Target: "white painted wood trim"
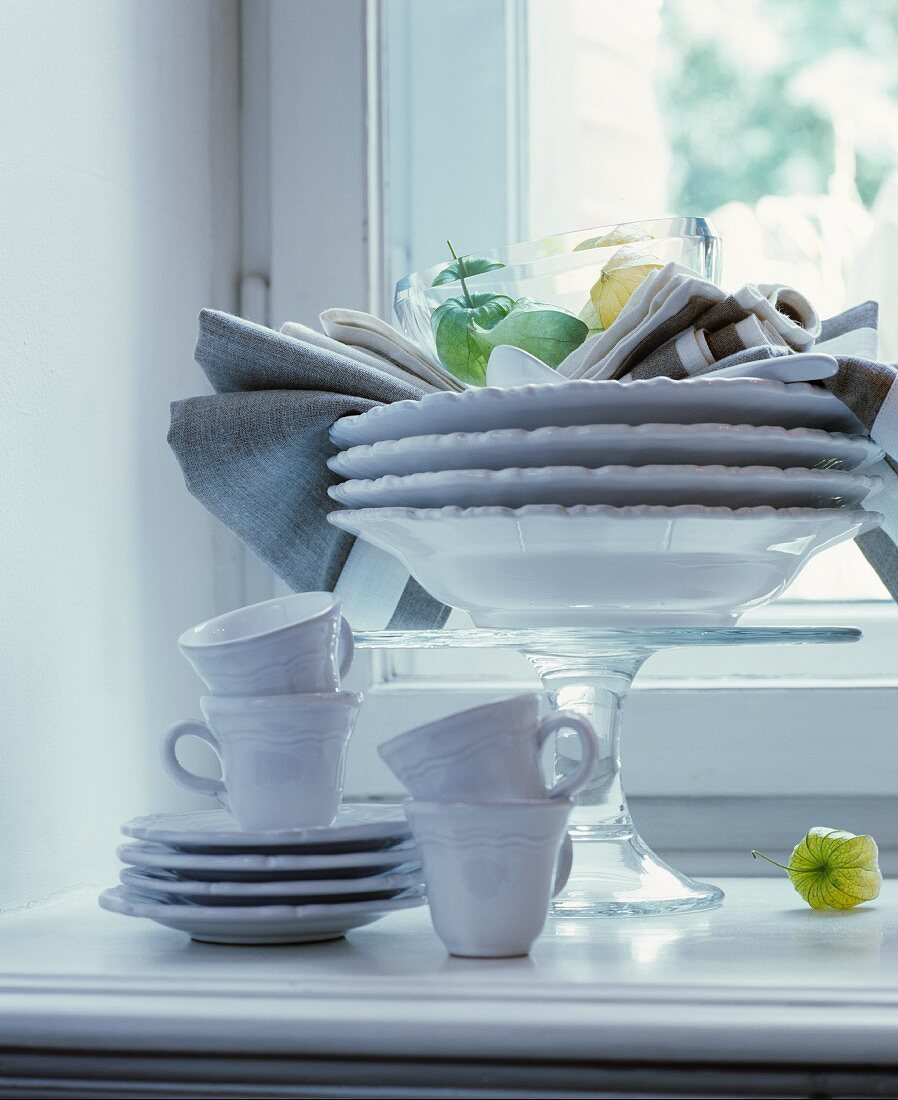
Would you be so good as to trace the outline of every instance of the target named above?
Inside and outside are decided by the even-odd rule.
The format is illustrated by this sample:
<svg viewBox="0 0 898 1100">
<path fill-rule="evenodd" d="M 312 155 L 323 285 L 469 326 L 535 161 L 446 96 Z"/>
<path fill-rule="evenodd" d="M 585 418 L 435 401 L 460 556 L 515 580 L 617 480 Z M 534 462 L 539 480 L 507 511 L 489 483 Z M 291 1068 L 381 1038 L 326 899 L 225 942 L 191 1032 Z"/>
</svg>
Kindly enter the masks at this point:
<svg viewBox="0 0 898 1100">
<path fill-rule="evenodd" d="M 337 305 L 366 310 L 370 307 L 367 156 L 368 152 L 368 124 L 366 12 L 363 0 L 330 0 L 326 6 L 289 0 L 270 0 L 269 16 L 270 96 L 271 322 L 276 328 L 289 319 L 313 324 L 322 310 Z"/>
<path fill-rule="evenodd" d="M 624 784 L 632 802 L 634 820 L 651 845 L 689 871 L 747 875 L 757 872 L 746 854 L 754 847 L 772 846 L 786 854 L 809 827 L 819 824 L 874 834 L 884 849 L 884 862 L 898 871 L 898 828 L 894 778 L 898 771 L 898 739 L 894 734 L 894 715 L 898 710 L 898 687 L 890 685 L 855 688 L 820 686 L 813 689 L 769 685 L 757 687 L 657 687 L 633 691 L 626 705 L 622 746 Z M 376 753 L 378 743 L 416 724 L 520 690 L 521 684 L 405 685 L 399 682 L 369 689 L 350 751 L 346 788 L 352 796 L 397 799 L 405 793 Z"/>
<path fill-rule="evenodd" d="M 695 1095 L 696 1073 L 717 1070 L 719 1092 L 709 1086 L 704 1095 L 889 1095 L 865 1090 L 874 1067 L 892 1079 L 898 1071 L 898 990 L 893 973 L 896 902 L 887 892 L 877 905 L 841 918 L 817 917 L 801 907 L 787 882 L 768 879 L 750 883 L 724 881 L 727 903 L 714 913 L 649 920 L 583 922 L 576 936 L 551 923 L 528 960 L 449 960 L 433 934 L 425 909 L 398 914 L 339 943 L 279 949 L 233 949 L 192 944 L 176 933 L 99 912 L 90 898 L 0 919 L 0 1089 L 42 1078 L 61 1095 L 79 1095 L 77 1080 L 121 1081 L 123 1097 L 134 1082 L 156 1081 L 153 1095 L 437 1095 L 437 1086 L 457 1096 L 663 1095 Z M 835 1088 L 819 1092 L 820 1075 L 834 1074 Z M 752 1092 L 738 1089 L 746 1072 L 756 1075 Z M 802 1083 L 794 1094 L 782 1090 L 799 1075 Z"/>
</svg>

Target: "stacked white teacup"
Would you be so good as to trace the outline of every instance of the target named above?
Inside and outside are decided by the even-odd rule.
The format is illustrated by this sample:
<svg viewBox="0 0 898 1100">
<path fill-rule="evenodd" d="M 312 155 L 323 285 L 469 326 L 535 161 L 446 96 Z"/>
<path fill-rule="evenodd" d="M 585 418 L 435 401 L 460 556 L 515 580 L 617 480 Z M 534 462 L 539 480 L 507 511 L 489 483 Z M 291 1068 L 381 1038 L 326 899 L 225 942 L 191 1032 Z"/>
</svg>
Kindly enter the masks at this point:
<svg viewBox="0 0 898 1100">
<path fill-rule="evenodd" d="M 200 701 L 205 721 L 183 721 L 170 728 L 163 741 L 163 760 L 170 775 L 187 789 L 216 796 L 242 830 L 275 830 L 332 825 L 341 802 L 346 750 L 362 697 L 339 689 L 353 659 L 353 637 L 336 598 L 328 592 L 308 592 L 274 599 L 230 612 L 184 632 L 178 646 L 210 691 Z M 189 735 L 209 743 L 221 761 L 222 779 L 212 779 L 189 772 L 176 757 L 178 740 Z"/>
<path fill-rule="evenodd" d="M 551 894 L 563 888 L 571 868 L 571 844 L 566 830 L 575 795 L 587 784 L 598 759 L 598 744 L 592 725 L 572 711 L 557 711 L 540 721 L 541 694 L 529 692 L 464 711 L 399 735 L 379 747 L 380 756 L 413 796 L 404 807 L 421 856 L 431 915 L 436 930 L 450 954 L 473 957 L 502 957 L 528 954 L 547 917 Z M 550 735 L 562 729 L 574 731 L 582 745 L 578 769 L 550 789 L 544 782 L 541 752 Z"/>
</svg>

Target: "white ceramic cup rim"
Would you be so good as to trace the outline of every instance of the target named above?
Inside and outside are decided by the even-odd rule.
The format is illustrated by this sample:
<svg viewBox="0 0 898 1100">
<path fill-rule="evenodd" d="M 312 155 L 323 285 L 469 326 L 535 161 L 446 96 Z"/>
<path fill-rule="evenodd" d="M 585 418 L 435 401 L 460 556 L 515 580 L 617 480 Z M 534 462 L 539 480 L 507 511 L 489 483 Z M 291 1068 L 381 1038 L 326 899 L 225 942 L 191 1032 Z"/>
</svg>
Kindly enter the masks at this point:
<svg viewBox="0 0 898 1100">
<path fill-rule="evenodd" d="M 275 598 L 232 610 L 204 621 L 186 630 L 178 639 L 178 646 L 183 649 L 218 649 L 247 644 L 258 639 L 269 639 L 283 632 L 310 624 L 333 613 L 339 606 L 339 601 L 333 594 L 325 592 L 303 592 Z M 319 610 L 296 621 L 278 625 L 268 630 L 258 631 L 231 638 L 215 640 L 203 640 L 198 634 L 215 625 L 222 625 L 247 613 L 276 604 L 288 603 L 294 600 L 306 599 L 311 596 L 319 596 L 328 602 Z"/>
<path fill-rule="evenodd" d="M 327 691 L 323 692 L 251 696 L 225 696 L 210 694 L 202 696 L 200 700 L 201 708 L 205 714 L 208 705 L 209 709 L 220 712 L 225 711 L 236 713 L 244 711 L 284 711 L 324 705 L 340 706 L 350 709 L 359 707 L 362 701 L 362 696 L 356 693 L 341 691 Z"/>
</svg>

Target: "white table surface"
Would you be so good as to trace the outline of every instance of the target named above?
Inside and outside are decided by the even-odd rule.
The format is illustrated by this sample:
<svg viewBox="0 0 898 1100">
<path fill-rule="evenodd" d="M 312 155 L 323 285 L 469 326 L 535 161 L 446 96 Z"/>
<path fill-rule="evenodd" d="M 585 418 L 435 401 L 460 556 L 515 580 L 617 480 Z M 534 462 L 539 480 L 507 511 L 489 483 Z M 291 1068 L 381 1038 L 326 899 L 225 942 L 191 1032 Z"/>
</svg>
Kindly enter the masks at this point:
<svg viewBox="0 0 898 1100">
<path fill-rule="evenodd" d="M 706 914 L 624 920 L 549 921 L 530 958 L 486 961 L 449 958 L 432 931 L 426 909 L 403 912 L 328 944 L 279 947 L 226 947 L 193 943 L 184 935 L 138 920 L 102 912 L 90 896 L 0 917 L 0 1032 L 3 1047 L 111 1050 L 339 1054 L 394 1056 L 584 1059 L 880 1065 L 898 1066 L 898 888 L 887 882 L 880 901 L 845 914 L 812 912 L 784 879 L 721 880 L 728 897 L 722 908 Z"/>
</svg>

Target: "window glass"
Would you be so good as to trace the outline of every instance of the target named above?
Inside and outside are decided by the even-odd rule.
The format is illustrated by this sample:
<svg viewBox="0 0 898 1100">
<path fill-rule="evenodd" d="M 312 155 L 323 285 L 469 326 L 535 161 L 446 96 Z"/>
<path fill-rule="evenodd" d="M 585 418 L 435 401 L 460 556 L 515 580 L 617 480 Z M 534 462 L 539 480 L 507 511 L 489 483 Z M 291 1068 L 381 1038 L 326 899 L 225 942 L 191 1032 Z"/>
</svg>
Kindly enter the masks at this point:
<svg viewBox="0 0 898 1100">
<path fill-rule="evenodd" d="M 614 17 L 592 0 L 455 0 L 451 19 L 440 0 L 388 0 L 386 24 L 389 281 L 442 260 L 447 236 L 468 253 L 518 239 L 671 213 L 710 216 L 723 239 L 723 282 L 730 288 L 748 281 L 792 283 L 809 296 L 824 317 L 869 297 L 888 303 L 898 282 L 892 257 L 898 223 L 898 0 L 636 0 L 614 6 Z M 888 595 L 853 543 L 818 556 L 789 590 L 793 599 L 886 600 Z M 885 311 L 881 319 L 881 356 L 898 359 L 898 316 Z"/>
</svg>

